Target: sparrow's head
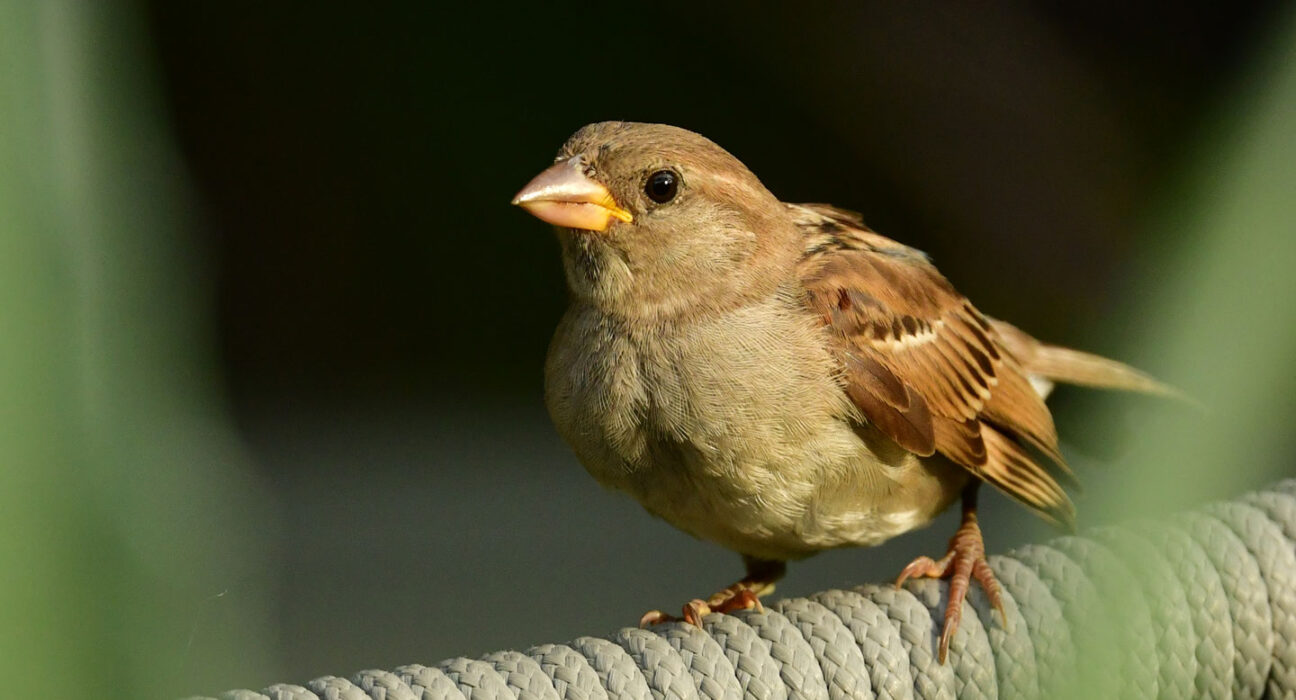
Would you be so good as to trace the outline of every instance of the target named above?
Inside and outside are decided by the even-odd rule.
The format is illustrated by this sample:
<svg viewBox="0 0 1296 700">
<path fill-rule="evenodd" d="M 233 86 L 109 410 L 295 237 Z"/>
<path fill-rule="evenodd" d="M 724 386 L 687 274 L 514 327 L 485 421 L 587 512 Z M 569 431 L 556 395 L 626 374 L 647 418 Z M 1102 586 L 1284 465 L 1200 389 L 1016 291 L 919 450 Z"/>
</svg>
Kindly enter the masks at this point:
<svg viewBox="0 0 1296 700">
<path fill-rule="evenodd" d="M 673 126 L 624 122 L 601 122 L 579 129 L 559 151 L 555 164 L 535 177 L 512 200 L 535 216 L 558 227 L 569 287 L 578 298 L 625 315 L 667 317 L 682 310 L 724 304 L 755 286 L 768 287 L 772 280 L 760 278 L 776 254 L 783 255 L 794 246 L 787 210 L 739 160 L 703 136 Z"/>
</svg>

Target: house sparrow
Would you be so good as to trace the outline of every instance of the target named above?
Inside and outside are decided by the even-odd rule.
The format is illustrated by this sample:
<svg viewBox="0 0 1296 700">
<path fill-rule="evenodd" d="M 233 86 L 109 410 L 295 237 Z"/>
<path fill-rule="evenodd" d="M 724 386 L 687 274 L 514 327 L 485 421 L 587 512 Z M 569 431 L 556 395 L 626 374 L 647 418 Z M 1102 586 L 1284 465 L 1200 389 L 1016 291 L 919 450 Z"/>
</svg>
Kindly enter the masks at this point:
<svg viewBox="0 0 1296 700">
<path fill-rule="evenodd" d="M 872 546 L 928 523 L 961 495 L 963 520 L 941 559 L 917 558 L 898 576 L 951 578 L 940 653 L 943 663 L 971 580 L 978 580 L 1002 616 L 999 587 L 986 561 L 976 513 L 977 488 L 986 481 L 1059 527 L 1074 527 L 1075 507 L 1059 483 L 1072 481 L 1042 395 L 1053 381 L 1161 393 L 1167 388 L 1119 362 L 1038 342 L 1020 330 L 982 314 L 941 275 L 923 253 L 872 232 L 855 213 L 825 205 L 781 203 L 738 159 L 698 133 L 664 125 L 606 121 L 583 127 L 560 149 L 555 163 L 525 186 L 512 201 L 556 228 L 571 302 L 555 333 L 546 362 L 546 404 L 557 429 L 598 482 L 634 496 L 647 510 L 696 537 L 714 541 L 743 555 L 747 576 L 707 599 L 685 604 L 682 618 L 697 625 L 705 614 L 757 607 L 786 569 L 785 562 L 837 547 Z M 640 623 L 677 619 L 653 610 Z"/>
</svg>

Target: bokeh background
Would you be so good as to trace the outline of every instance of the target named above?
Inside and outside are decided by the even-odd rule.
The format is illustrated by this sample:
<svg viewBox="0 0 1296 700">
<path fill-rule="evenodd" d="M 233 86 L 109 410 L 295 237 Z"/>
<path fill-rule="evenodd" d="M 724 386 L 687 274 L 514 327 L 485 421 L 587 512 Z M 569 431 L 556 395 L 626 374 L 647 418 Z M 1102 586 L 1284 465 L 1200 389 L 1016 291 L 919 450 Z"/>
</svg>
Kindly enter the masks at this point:
<svg viewBox="0 0 1296 700">
<path fill-rule="evenodd" d="M 549 426 L 542 404 L 541 361 L 565 296 L 556 246 L 546 227 L 506 203 L 579 125 L 608 118 L 668 122 L 702 132 L 734 152 L 783 200 L 830 202 L 861 211 L 873 228 L 924 250 L 984 310 L 1051 340 L 1129 360 L 1187 390 L 1203 407 L 1061 389 L 1053 400 L 1065 448 L 1088 487 L 1078 499 L 1083 525 L 1161 512 L 1202 499 L 1231 496 L 1292 472 L 1296 339 L 1296 17 L 1285 3 L 940 3 L 446 4 L 81 2 L 0 2 L 0 582 L 0 677 L 13 697 L 171 697 L 419 662 L 604 632 L 725 585 L 741 572 L 737 556 L 683 535 L 591 481 Z M 875 550 L 833 552 L 795 566 L 780 591 L 794 593 L 890 577 L 913 555 L 939 552 L 955 523 L 952 517 Z M 991 550 L 1050 535 L 1046 527 L 998 496 L 982 499 Z"/>
</svg>

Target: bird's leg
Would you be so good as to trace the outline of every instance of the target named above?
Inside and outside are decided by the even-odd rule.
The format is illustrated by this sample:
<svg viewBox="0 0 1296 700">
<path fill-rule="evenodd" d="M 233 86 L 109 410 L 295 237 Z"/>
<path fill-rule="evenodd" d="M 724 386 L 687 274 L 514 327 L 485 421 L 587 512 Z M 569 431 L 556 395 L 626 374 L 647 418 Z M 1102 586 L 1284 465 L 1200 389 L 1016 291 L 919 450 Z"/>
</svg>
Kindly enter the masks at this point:
<svg viewBox="0 0 1296 700">
<path fill-rule="evenodd" d="M 758 559 L 744 555 L 747 574 L 744 578 L 710 596 L 707 600 L 695 599 L 684 605 L 681 617 L 671 616 L 657 610 L 646 613 L 640 620 L 641 627 L 664 622 L 681 620 L 700 627 L 702 618 L 713 612 L 724 613 L 753 608 L 764 611 L 758 597 L 771 593 L 775 590 L 775 582 L 782 578 L 786 572 L 786 564 L 782 561 Z"/>
<path fill-rule="evenodd" d="M 944 626 L 939 645 L 939 660 L 943 665 L 947 656 L 949 644 L 960 623 L 963 602 L 973 577 L 980 583 L 993 607 L 999 611 L 1001 619 L 1005 620 L 1000 587 L 986 559 L 984 544 L 976 515 L 978 481 L 971 484 L 964 490 L 962 500 L 962 523 L 949 543 L 947 554 L 937 561 L 925 556 L 914 560 L 903 569 L 895 583 L 898 588 L 907 579 L 916 577 L 949 578 L 948 603 L 946 608 Z"/>
</svg>

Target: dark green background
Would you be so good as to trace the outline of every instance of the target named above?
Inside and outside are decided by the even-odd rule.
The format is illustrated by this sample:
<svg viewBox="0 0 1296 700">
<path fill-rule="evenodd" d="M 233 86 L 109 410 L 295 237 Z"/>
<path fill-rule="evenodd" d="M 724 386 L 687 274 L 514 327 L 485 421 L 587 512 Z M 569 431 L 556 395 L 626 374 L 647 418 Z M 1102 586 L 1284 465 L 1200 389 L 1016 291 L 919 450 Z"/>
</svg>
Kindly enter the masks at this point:
<svg viewBox="0 0 1296 700">
<path fill-rule="evenodd" d="M 606 119 L 667 122 L 703 133 L 734 153 L 785 201 L 824 201 L 860 211 L 875 229 L 930 253 L 945 273 L 983 308 L 1055 341 L 1092 344 L 1121 336 L 1109 317 L 1127 292 L 1131 250 L 1173 241 L 1141 241 L 1140 216 L 1187 161 L 1186 143 L 1203 127 L 1203 117 L 1246 61 L 1272 14 L 1265 3 L 848 3 L 382 3 L 362 11 L 352 3 L 156 3 L 149 12 L 167 111 L 201 199 L 217 298 L 223 363 L 240 404 L 269 400 L 504 396 L 537 401 L 541 358 L 565 299 L 555 245 L 548 230 L 505 204 L 578 126 Z"/>
</svg>

